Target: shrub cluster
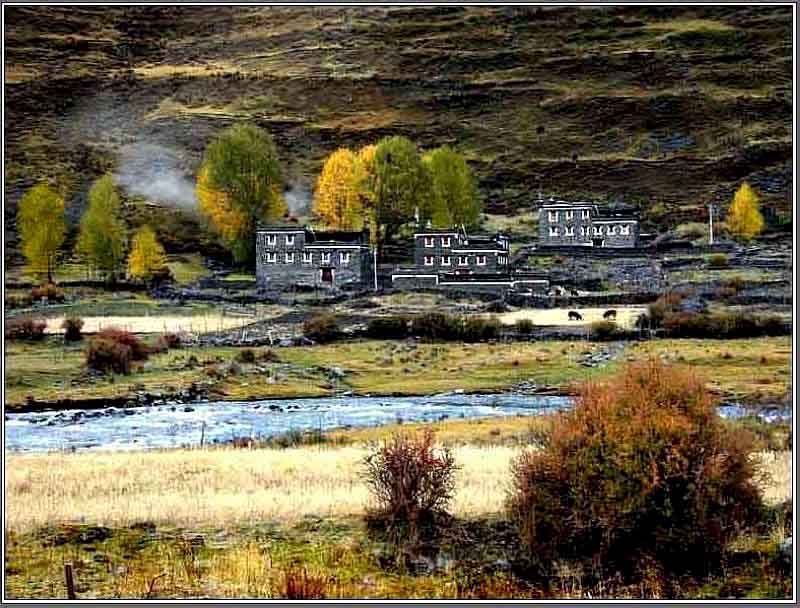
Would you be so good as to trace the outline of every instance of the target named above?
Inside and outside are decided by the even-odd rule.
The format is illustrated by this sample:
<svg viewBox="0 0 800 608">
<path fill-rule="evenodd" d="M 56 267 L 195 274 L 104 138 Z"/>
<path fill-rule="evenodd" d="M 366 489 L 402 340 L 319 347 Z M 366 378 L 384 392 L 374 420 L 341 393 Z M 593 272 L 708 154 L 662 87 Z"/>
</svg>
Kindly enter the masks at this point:
<svg viewBox="0 0 800 608">
<path fill-rule="evenodd" d="M 681 302 L 685 299 L 684 295 L 672 292 L 661 296 L 654 302 L 648 305 L 647 314 L 647 318 L 652 328 L 656 328 L 661 327 L 663 320 L 667 314 L 678 311 Z"/>
<path fill-rule="evenodd" d="M 400 316 L 375 318 L 369 322 L 366 332 L 369 337 L 380 339 L 399 339 L 414 336 L 429 340 L 476 342 L 496 339 L 501 335 L 502 324 L 494 318 L 449 315 L 442 313 L 433 312 L 410 317 Z"/>
<path fill-rule="evenodd" d="M 152 348 L 150 349 L 152 353 L 156 353 L 165 352 L 171 349 L 176 349 L 181 347 L 183 342 L 181 337 L 178 333 L 167 332 L 161 334 L 156 340 Z"/>
<path fill-rule="evenodd" d="M 410 318 L 402 316 L 395 316 L 391 317 L 377 317 L 370 320 L 367 326 L 366 333 L 368 337 L 376 339 L 401 339 L 406 338 L 409 334 Z"/>
<path fill-rule="evenodd" d="M 30 295 L 32 301 L 34 302 L 46 300 L 51 303 L 56 302 L 60 303 L 65 301 L 65 296 L 63 290 L 51 283 L 47 283 L 37 287 L 32 288 Z"/>
<path fill-rule="evenodd" d="M 656 359 L 628 366 L 619 376 L 601 384 L 589 383 L 583 388 L 572 411 L 559 414 L 541 450 L 524 452 L 512 464 L 512 487 L 507 500 L 508 510 L 534 563 L 543 566 L 557 559 L 578 560 L 592 558 L 593 570 L 613 568 L 627 576 L 636 576 L 641 565 L 654 561 L 669 572 L 698 571 L 717 562 L 725 545 L 737 532 L 740 525 L 752 522 L 762 506 L 759 490 L 753 480 L 755 466 L 748 457 L 751 445 L 747 432 L 730 430 L 718 417 L 704 383 L 683 367 L 668 367 Z"/>
<path fill-rule="evenodd" d="M 667 336 L 681 338 L 742 338 L 783 335 L 787 333 L 787 327 L 780 317 L 775 315 L 752 315 L 738 312 L 726 313 L 699 313 L 678 312 L 665 314 L 661 324 Z"/>
<path fill-rule="evenodd" d="M 312 317 L 305 322 L 303 326 L 303 332 L 306 337 L 316 342 L 322 343 L 332 341 L 339 337 L 341 333 L 336 321 L 335 315 L 326 313 Z"/>
<path fill-rule="evenodd" d="M 83 339 L 82 330 L 85 321 L 79 317 L 66 317 L 62 323 L 61 327 L 65 330 L 64 337 L 65 341 L 79 341 Z"/>
<path fill-rule="evenodd" d="M 423 534 L 433 529 L 438 519 L 445 514 L 455 490 L 455 474 L 458 469 L 451 451 L 445 447 L 437 449 L 434 445 L 434 436 L 430 428 L 419 434 L 395 434 L 364 459 L 362 475 L 375 505 L 368 512 L 368 524 L 384 529 L 395 539 L 405 539 L 415 542 Z"/>
<path fill-rule="evenodd" d="M 710 256 L 708 263 L 709 267 L 713 269 L 721 269 L 729 267 L 729 262 L 728 257 L 724 254 L 715 254 Z"/>
<path fill-rule="evenodd" d="M 597 340 L 609 340 L 614 338 L 622 333 L 614 321 L 606 320 L 599 320 L 594 322 L 590 326 L 590 335 Z"/>
<path fill-rule="evenodd" d="M 45 334 L 46 322 L 42 320 L 34 319 L 30 317 L 18 317 L 5 320 L 4 335 L 6 339 L 13 340 L 40 340 L 44 338 Z"/>
<path fill-rule="evenodd" d="M 20 295 L 6 295 L 5 300 L 5 308 L 11 310 L 21 308 L 26 308 L 31 306 L 32 300 L 29 294 L 24 294 Z"/>
<path fill-rule="evenodd" d="M 127 375 L 131 370 L 131 362 L 136 361 L 142 361 L 148 358 L 150 351 L 145 343 L 132 333 L 115 327 L 110 327 L 101 331 L 91 340 L 86 352 L 86 363 L 89 368 L 104 372 L 113 372 Z"/>
<path fill-rule="evenodd" d="M 515 326 L 517 332 L 522 335 L 529 335 L 533 333 L 535 329 L 535 325 L 531 319 L 523 318 L 516 321 Z"/>
</svg>

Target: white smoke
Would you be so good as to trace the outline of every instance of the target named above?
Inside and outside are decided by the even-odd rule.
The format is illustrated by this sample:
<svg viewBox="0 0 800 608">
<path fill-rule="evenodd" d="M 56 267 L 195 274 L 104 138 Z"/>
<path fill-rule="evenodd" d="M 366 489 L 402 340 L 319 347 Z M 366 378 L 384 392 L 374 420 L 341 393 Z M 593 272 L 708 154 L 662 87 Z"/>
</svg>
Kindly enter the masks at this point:
<svg viewBox="0 0 800 608">
<path fill-rule="evenodd" d="M 139 142 L 123 147 L 120 152 L 119 167 L 115 175 L 116 182 L 130 192 L 143 197 L 152 202 L 188 209 L 196 209 L 195 185 L 182 169 L 179 157 L 175 151 L 160 145 Z"/>
<path fill-rule="evenodd" d="M 295 182 L 290 184 L 289 189 L 283 192 L 283 197 L 287 204 L 288 210 L 290 215 L 295 216 L 303 215 L 310 211 L 312 195 L 310 188 L 300 183 Z"/>
</svg>

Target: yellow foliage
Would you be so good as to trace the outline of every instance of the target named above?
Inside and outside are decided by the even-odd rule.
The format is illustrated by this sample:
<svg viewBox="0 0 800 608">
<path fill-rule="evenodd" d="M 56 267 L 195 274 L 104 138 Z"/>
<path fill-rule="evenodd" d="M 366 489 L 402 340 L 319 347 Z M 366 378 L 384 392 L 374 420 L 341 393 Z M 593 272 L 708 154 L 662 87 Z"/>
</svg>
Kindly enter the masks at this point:
<svg viewBox="0 0 800 608">
<path fill-rule="evenodd" d="M 759 210 L 759 202 L 757 194 L 748 183 L 744 182 L 737 191 L 728 212 L 726 223 L 728 231 L 737 238 L 744 241 L 750 241 L 764 230 L 764 220 Z"/>
<path fill-rule="evenodd" d="M 154 231 L 147 225 L 141 227 L 134 237 L 131 251 L 128 257 L 128 273 L 133 279 L 146 280 L 168 273 L 164 248 L 158 241 Z"/>
<path fill-rule="evenodd" d="M 359 178 L 358 158 L 353 152 L 345 148 L 340 148 L 331 154 L 326 161 L 317 182 L 314 201 L 314 210 L 330 228 L 345 230 L 359 230 L 363 227 L 364 221 L 362 202 L 359 193 Z"/>
<path fill-rule="evenodd" d="M 356 166 L 357 173 L 355 178 L 364 215 L 364 219 L 370 230 L 370 239 L 373 244 L 377 243 L 378 233 L 375 210 L 375 206 L 377 187 L 377 178 L 375 161 L 377 146 L 370 144 L 361 148 L 358 153 L 358 162 Z"/>
<path fill-rule="evenodd" d="M 225 193 L 215 189 L 210 186 L 208 174 L 208 168 L 203 166 L 198 175 L 196 189 L 196 194 L 201 212 L 207 217 L 224 242 L 231 243 L 235 241 L 240 233 L 246 228 L 246 219 L 243 213 L 234 207 L 229 196 Z"/>
<path fill-rule="evenodd" d="M 27 258 L 30 270 L 37 275 L 47 275 L 49 281 L 52 281 L 52 273 L 58 252 L 64 240 L 65 232 L 64 210 L 65 210 L 64 198 L 44 183 L 40 183 L 29 190 L 20 201 L 17 214 L 17 226 L 20 236 L 23 255 Z"/>
</svg>

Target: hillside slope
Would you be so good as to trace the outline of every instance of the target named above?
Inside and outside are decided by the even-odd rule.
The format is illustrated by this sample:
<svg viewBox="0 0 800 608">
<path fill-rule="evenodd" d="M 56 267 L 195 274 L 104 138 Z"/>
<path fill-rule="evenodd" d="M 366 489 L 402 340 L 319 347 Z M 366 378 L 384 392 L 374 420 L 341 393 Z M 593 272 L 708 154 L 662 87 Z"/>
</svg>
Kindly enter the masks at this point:
<svg viewBox="0 0 800 608">
<path fill-rule="evenodd" d="M 631 7 L 593 10 L 471 7 L 393 8 L 176 7 L 76 8 L 6 7 L 6 236 L 14 246 L 13 213 L 23 190 L 42 177 L 56 178 L 68 189 L 71 220 L 77 219 L 89 180 L 113 168 L 127 189 L 149 201 L 191 209 L 193 176 L 206 143 L 216 131 L 236 121 L 249 120 L 268 128 L 277 140 L 291 184 L 290 204 L 304 206 L 324 156 L 341 145 L 357 147 L 391 134 L 404 134 L 428 148 L 448 142 L 465 152 L 478 175 L 489 211 L 508 214 L 531 204 L 537 192 L 632 202 L 645 208 L 665 202 L 670 221 L 702 219 L 706 201 L 727 202 L 740 181 L 747 178 L 762 192 L 768 206 L 787 214 L 791 203 L 791 9 L 787 7 Z"/>
</svg>

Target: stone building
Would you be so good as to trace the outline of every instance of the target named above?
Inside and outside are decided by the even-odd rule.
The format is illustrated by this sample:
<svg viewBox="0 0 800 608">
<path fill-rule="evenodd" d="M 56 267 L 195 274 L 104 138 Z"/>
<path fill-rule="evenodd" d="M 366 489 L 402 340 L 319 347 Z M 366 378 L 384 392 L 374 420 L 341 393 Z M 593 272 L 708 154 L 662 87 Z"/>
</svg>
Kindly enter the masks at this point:
<svg viewBox="0 0 800 608">
<path fill-rule="evenodd" d="M 391 274 L 392 286 L 403 289 L 448 289 L 453 291 L 503 293 L 510 290 L 531 291 L 546 291 L 549 285 L 546 274 L 511 270 L 509 238 L 504 234 L 484 235 L 468 234 L 463 228 L 446 229 L 418 229 L 414 235 L 414 265 L 410 267 L 396 267 Z"/>
<path fill-rule="evenodd" d="M 317 231 L 307 227 L 293 226 L 262 226 L 256 230 L 256 273 L 258 286 L 262 289 L 281 290 L 297 287 L 309 287 L 335 289 L 353 289 L 373 287 L 375 282 L 374 252 L 369 243 L 369 232 Z"/>
<path fill-rule="evenodd" d="M 640 233 L 638 216 L 633 211 L 602 208 L 596 203 L 588 202 L 574 202 L 549 199 L 541 203 L 539 214 L 539 245 L 543 247 L 552 246 L 562 247 L 569 246 L 615 248 L 634 248 L 638 246 Z"/>
</svg>

